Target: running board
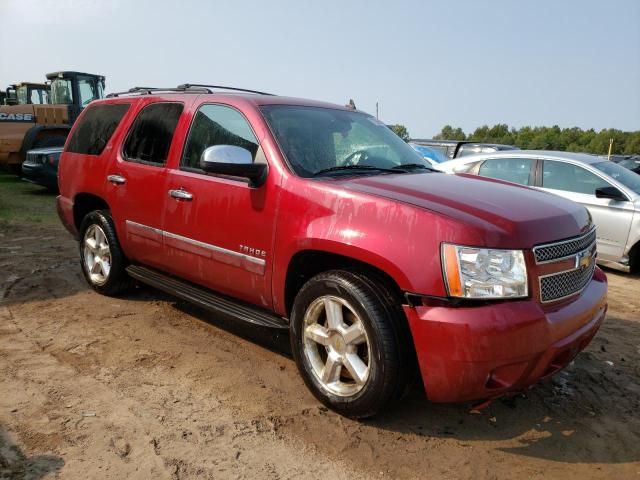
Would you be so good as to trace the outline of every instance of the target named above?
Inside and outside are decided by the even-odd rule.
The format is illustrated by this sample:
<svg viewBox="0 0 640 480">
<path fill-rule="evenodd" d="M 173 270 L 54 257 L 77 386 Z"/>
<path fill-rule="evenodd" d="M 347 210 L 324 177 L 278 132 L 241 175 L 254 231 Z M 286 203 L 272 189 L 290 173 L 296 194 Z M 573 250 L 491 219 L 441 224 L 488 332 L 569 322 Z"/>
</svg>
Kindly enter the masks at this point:
<svg viewBox="0 0 640 480">
<path fill-rule="evenodd" d="M 244 302 L 238 301 L 187 282 L 146 267 L 136 265 L 132 265 L 126 268 L 127 273 L 134 279 L 177 297 L 216 313 L 227 315 L 241 321 L 255 325 L 271 328 L 288 329 L 288 321 L 269 312 Z"/>
</svg>

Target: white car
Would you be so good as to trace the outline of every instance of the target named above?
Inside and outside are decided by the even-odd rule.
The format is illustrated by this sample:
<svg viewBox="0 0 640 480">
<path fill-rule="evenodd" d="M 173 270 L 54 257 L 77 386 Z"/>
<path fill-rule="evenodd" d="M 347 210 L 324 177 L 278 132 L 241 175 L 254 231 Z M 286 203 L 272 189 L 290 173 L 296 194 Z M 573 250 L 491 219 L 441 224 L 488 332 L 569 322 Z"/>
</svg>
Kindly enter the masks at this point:
<svg viewBox="0 0 640 480">
<path fill-rule="evenodd" d="M 640 273 L 640 175 L 601 157 L 580 153 L 532 150 L 514 150 L 462 157 L 439 164 L 439 168 L 447 173 L 465 173 L 504 180 L 549 192 L 575 201 L 584 205 L 591 214 L 597 230 L 598 263 L 628 272 Z"/>
</svg>

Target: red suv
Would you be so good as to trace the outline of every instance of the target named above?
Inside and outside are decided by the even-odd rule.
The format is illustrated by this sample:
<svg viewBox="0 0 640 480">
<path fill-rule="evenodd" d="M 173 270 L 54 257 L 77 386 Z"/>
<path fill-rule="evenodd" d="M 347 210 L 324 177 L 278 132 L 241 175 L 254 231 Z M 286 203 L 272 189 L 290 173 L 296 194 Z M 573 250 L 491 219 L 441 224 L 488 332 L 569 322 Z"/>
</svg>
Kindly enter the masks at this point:
<svg viewBox="0 0 640 480">
<path fill-rule="evenodd" d="M 605 274 L 595 265 L 595 231 L 587 209 L 563 198 L 496 180 L 435 173 L 422 157 L 373 116 L 342 106 L 252 92 L 225 92 L 201 86 L 184 85 L 175 89 L 136 89 L 92 103 L 75 123 L 60 161 L 58 209 L 63 223 L 79 241 L 82 268 L 89 285 L 106 296 L 123 292 L 134 279 L 243 322 L 289 330 L 293 355 L 306 384 L 322 403 L 351 418 L 370 416 L 404 393 L 419 369 L 429 399 L 435 402 L 482 401 L 522 390 L 565 367 L 590 341 L 605 317 L 607 284 Z"/>
</svg>

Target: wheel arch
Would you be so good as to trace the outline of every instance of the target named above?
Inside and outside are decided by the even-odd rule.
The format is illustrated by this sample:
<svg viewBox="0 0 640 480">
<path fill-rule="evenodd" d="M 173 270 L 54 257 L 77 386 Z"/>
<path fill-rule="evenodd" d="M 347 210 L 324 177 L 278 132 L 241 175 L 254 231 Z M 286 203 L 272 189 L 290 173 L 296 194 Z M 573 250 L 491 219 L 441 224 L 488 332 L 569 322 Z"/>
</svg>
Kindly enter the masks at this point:
<svg viewBox="0 0 640 480">
<path fill-rule="evenodd" d="M 345 270 L 364 274 L 384 284 L 399 304 L 404 303 L 404 293 L 396 280 L 389 274 L 380 268 L 369 263 L 355 258 L 318 249 L 307 249 L 300 251 L 293 255 L 288 264 L 285 278 L 284 293 L 284 305 L 286 316 L 290 315 L 295 297 L 305 283 L 314 276 L 320 273 L 331 270 Z"/>
<path fill-rule="evenodd" d="M 35 125 L 26 132 L 19 153 L 21 159 L 26 158 L 26 152 L 32 148 L 36 141 L 43 137 L 57 135 L 67 137 L 72 127 L 63 125 L 51 126 Z"/>
<path fill-rule="evenodd" d="M 110 210 L 108 203 L 100 196 L 90 193 L 86 193 L 79 193 L 74 197 L 73 208 L 73 217 L 76 230 L 79 231 L 80 225 L 85 216 L 91 212 L 97 210 Z"/>
<path fill-rule="evenodd" d="M 629 251 L 629 262 L 630 272 L 634 274 L 640 274 L 640 240 L 633 245 Z"/>
</svg>

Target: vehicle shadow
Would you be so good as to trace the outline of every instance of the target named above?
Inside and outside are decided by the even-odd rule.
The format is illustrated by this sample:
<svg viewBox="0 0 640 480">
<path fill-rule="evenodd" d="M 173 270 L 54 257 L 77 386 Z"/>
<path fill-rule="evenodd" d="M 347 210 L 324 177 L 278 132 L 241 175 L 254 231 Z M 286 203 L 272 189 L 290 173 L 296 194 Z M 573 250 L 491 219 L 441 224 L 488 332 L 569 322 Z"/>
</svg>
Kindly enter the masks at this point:
<svg viewBox="0 0 640 480">
<path fill-rule="evenodd" d="M 55 474 L 61 470 L 65 463 L 62 458 L 54 455 L 35 455 L 31 457 L 26 456 L 13 441 L 6 429 L 0 425 L 0 478 L 14 479 L 31 479 L 35 480 L 47 477 L 50 474 Z"/>
<path fill-rule="evenodd" d="M 206 310 L 184 301 L 176 300 L 174 306 L 178 310 L 212 326 L 223 330 L 279 355 L 288 358 L 292 358 L 288 330 L 276 329 L 249 324 L 221 314 L 214 314 Z"/>
<path fill-rule="evenodd" d="M 360 424 L 403 436 L 410 440 L 440 438 L 464 442 L 496 442 L 504 444 L 494 447 L 505 453 L 566 463 L 624 463 L 640 461 L 640 420 L 636 414 L 640 409 L 640 370 L 637 360 L 640 343 L 640 323 L 610 316 L 589 348 L 578 356 L 567 369 L 535 386 L 525 394 L 492 402 L 486 409 L 474 412 L 472 404 L 433 404 L 428 401 L 421 382 L 415 383 L 406 398 L 373 419 L 363 420 Z M 284 357 L 291 357 L 288 333 L 245 324 L 211 313 L 185 302 L 177 301 L 173 307 L 214 327 L 222 329 Z M 335 421 L 337 431 L 343 420 L 336 416 L 325 420 Z M 612 435 L 617 439 L 611 443 Z"/>
<path fill-rule="evenodd" d="M 553 377 L 536 385 L 524 395 L 494 401 L 484 411 L 472 412 L 471 405 L 449 405 L 429 404 L 421 387 L 416 387 L 398 409 L 366 422 L 377 427 L 404 434 L 411 433 L 421 436 L 452 438 L 465 441 L 501 441 L 508 445 L 497 447 L 502 451 L 513 454 L 568 463 L 623 463 L 640 461 L 640 421 L 637 414 L 640 408 L 640 367 L 638 361 L 640 350 L 640 323 L 609 316 L 592 344 L 565 369 Z"/>
</svg>

